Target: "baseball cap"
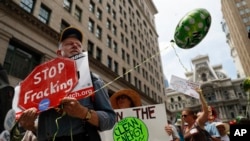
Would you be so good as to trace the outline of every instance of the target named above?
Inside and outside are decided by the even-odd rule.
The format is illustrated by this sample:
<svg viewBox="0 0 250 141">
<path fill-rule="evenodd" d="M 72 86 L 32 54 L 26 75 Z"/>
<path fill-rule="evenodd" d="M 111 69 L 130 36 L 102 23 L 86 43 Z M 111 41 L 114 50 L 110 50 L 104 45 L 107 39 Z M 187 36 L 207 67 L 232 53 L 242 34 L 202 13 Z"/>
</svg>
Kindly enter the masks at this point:
<svg viewBox="0 0 250 141">
<path fill-rule="evenodd" d="M 82 32 L 78 29 L 74 27 L 70 26 L 70 27 L 65 28 L 61 33 L 60 37 L 59 42 L 61 42 L 67 38 L 69 37 L 73 37 L 77 38 L 81 43 L 83 39 L 83 35 Z"/>
</svg>

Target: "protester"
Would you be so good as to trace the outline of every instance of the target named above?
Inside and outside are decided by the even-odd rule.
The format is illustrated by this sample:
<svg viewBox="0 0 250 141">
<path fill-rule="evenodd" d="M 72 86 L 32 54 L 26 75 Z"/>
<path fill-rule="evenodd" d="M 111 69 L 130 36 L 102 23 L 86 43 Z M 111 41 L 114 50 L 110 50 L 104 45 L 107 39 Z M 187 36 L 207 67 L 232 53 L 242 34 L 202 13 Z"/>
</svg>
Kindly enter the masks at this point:
<svg viewBox="0 0 250 141">
<path fill-rule="evenodd" d="M 95 74 L 91 72 L 92 82 L 95 90 L 97 90 L 93 96 L 78 100 L 74 98 L 66 97 L 61 100 L 62 109 L 65 115 L 57 112 L 54 108 L 48 110 L 40 113 L 39 115 L 36 114 L 37 110 L 33 108 L 28 110 L 24 111 L 19 120 L 20 125 L 27 130 L 31 130 L 36 134 L 39 141 L 68 141 L 72 140 L 77 141 L 101 141 L 98 131 L 102 131 L 110 129 L 115 125 L 116 115 L 110 104 L 109 97 L 106 89 L 103 88 L 104 82 Z M 78 29 L 74 27 L 68 27 L 62 31 L 59 42 L 59 48 L 57 52 L 57 56 L 69 58 L 75 55 L 82 53 L 82 50 L 87 51 L 87 49 L 82 46 L 83 37 L 82 32 Z M 35 125 L 35 120 L 38 115 L 38 119 L 37 128 Z"/>
<path fill-rule="evenodd" d="M 208 107 L 202 92 L 201 89 L 196 89 L 197 93 L 198 92 L 202 108 L 202 110 L 200 114 L 201 115 L 197 117 L 196 112 L 191 109 L 187 108 L 182 111 L 182 120 L 183 120 L 182 124 L 182 128 L 184 136 L 185 141 L 205 141 L 209 139 L 211 137 L 208 137 L 206 133 L 207 133 L 204 129 L 204 125 L 207 120 L 208 114 Z M 185 126 L 184 127 L 184 123 L 185 122 L 189 125 Z"/>
<path fill-rule="evenodd" d="M 14 94 L 14 89 L 11 85 L 10 87 L 8 76 L 6 71 L 2 66 L 2 64 L 0 64 L 0 133 L 5 130 L 4 127 L 4 123 L 5 117 L 7 113 L 12 107 L 12 102 Z"/>
<path fill-rule="evenodd" d="M 209 112 L 208 116 L 208 120 L 205 124 L 205 128 L 208 133 L 212 136 L 213 141 L 220 141 L 220 135 L 218 130 L 215 125 L 216 122 L 215 121 L 217 118 L 217 113 L 213 107 L 209 106 L 208 107 L 208 112 Z"/>
<path fill-rule="evenodd" d="M 219 132 L 220 136 L 220 140 L 223 141 L 230 141 L 229 137 L 227 133 L 229 132 L 229 125 L 226 123 L 220 122 L 216 122 L 216 124 L 215 124 Z"/>
<path fill-rule="evenodd" d="M 113 94 L 110 98 L 111 104 L 114 110 L 115 109 L 131 108 L 133 107 L 142 106 L 141 99 L 138 93 L 135 91 L 131 89 L 122 89 L 124 90 L 120 90 Z"/>
<path fill-rule="evenodd" d="M 173 125 L 172 125 L 171 121 L 168 120 L 167 122 L 168 122 L 165 126 L 165 131 L 170 135 L 168 136 L 172 136 L 172 140 L 169 141 L 180 141 L 180 137 L 175 126 Z"/>
<path fill-rule="evenodd" d="M 11 86 L 10 86 L 7 72 L 6 71 L 2 66 L 2 64 L 0 64 L 0 140 L 10 140 L 10 131 L 11 125 L 8 123 L 7 125 L 9 126 L 3 126 L 7 123 L 5 123 L 5 118 L 9 119 L 9 115 L 8 112 L 12 109 L 12 105 L 11 104 L 13 99 L 14 93 L 14 88 Z"/>
</svg>

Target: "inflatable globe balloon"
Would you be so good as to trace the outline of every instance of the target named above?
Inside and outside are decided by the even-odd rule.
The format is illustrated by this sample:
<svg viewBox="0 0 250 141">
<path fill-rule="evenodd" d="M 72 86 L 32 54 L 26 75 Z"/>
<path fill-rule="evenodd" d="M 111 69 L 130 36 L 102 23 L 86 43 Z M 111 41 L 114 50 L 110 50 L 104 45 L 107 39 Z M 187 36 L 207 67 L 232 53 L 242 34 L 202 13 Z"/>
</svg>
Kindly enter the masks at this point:
<svg viewBox="0 0 250 141">
<path fill-rule="evenodd" d="M 188 49 L 193 47 L 195 46 L 202 41 L 208 32 L 211 24 L 211 16 L 209 12 L 206 9 L 200 8 L 196 9 L 195 9 L 187 13 L 179 22 L 175 30 L 174 37 L 175 42 L 177 46 L 184 49 Z"/>
<path fill-rule="evenodd" d="M 243 88 L 245 92 L 250 90 L 250 77 L 247 77 L 247 78 L 243 80 Z"/>
</svg>

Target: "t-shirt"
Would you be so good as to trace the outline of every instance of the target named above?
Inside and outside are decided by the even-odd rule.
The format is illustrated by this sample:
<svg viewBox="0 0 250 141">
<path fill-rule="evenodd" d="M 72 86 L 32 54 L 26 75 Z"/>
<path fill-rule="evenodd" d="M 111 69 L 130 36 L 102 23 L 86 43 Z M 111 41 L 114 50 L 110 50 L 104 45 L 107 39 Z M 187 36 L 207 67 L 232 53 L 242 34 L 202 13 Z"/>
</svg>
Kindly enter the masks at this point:
<svg viewBox="0 0 250 141">
<path fill-rule="evenodd" d="M 225 136 L 221 136 L 221 141 L 230 141 L 229 137 L 227 136 L 229 135 L 223 135 Z"/>
</svg>

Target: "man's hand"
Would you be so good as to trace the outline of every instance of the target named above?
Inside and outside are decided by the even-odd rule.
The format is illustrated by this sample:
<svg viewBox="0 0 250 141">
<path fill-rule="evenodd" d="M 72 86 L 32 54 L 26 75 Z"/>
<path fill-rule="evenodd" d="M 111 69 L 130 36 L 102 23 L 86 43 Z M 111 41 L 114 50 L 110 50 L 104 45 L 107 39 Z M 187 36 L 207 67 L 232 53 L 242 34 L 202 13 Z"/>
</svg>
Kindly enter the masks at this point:
<svg viewBox="0 0 250 141">
<path fill-rule="evenodd" d="M 61 103 L 63 107 L 63 111 L 68 115 L 74 117 L 83 119 L 85 118 L 88 111 L 88 108 L 85 107 L 81 105 L 77 99 L 68 97 L 66 97 L 62 99 L 61 102 Z"/>
<path fill-rule="evenodd" d="M 36 131 L 35 123 L 35 119 L 36 120 L 38 115 L 37 113 L 37 109 L 35 108 L 32 108 L 25 110 L 22 114 L 18 121 L 22 128 L 23 127 L 25 130 Z"/>
</svg>

